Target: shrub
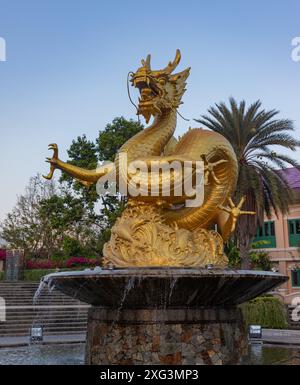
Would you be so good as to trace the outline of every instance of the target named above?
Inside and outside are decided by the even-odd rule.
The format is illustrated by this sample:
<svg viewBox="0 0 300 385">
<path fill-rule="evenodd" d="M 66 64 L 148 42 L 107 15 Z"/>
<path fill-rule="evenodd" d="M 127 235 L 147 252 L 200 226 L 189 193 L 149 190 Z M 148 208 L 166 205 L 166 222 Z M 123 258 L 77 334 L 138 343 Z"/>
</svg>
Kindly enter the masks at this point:
<svg viewBox="0 0 300 385">
<path fill-rule="evenodd" d="M 30 270 L 41 269 L 47 269 L 76 268 L 81 266 L 83 267 L 87 267 L 87 266 L 91 267 L 95 266 L 99 264 L 98 260 L 94 258 L 76 257 L 71 257 L 65 261 L 61 260 L 51 260 L 33 259 L 27 260 L 26 265 L 26 269 Z"/>
<path fill-rule="evenodd" d="M 4 280 L 5 274 L 4 272 L 0 272 L 0 281 Z"/>
<path fill-rule="evenodd" d="M 66 262 L 66 267 L 69 268 L 81 266 L 96 266 L 98 263 L 99 262 L 95 259 L 91 259 L 83 257 L 70 257 Z"/>
<path fill-rule="evenodd" d="M 63 241 L 63 249 L 64 255 L 69 256 L 67 257 L 75 256 L 79 256 L 82 252 L 82 248 L 80 243 L 77 239 L 69 237 L 65 237 L 65 238 Z"/>
<path fill-rule="evenodd" d="M 266 246 L 270 242 L 266 241 L 259 241 L 252 243 L 252 248 L 249 252 L 249 254 L 251 265 L 251 269 L 261 270 L 266 271 L 270 271 L 272 266 L 269 256 L 267 252 L 261 250 L 262 247 Z M 229 239 L 224 246 L 224 251 L 229 261 L 229 267 L 239 269 L 241 266 L 241 262 L 240 251 L 233 239 Z"/>
<path fill-rule="evenodd" d="M 53 269 L 63 267 L 63 263 L 58 261 L 46 260 L 41 260 L 35 259 L 37 260 L 28 260 L 26 263 L 26 268 L 30 270 L 37 269 Z"/>
<path fill-rule="evenodd" d="M 252 324 L 256 324 L 260 325 L 265 328 L 280 329 L 285 329 L 288 325 L 287 318 L 287 314 L 284 306 L 280 300 L 272 296 L 261 296 L 241 305 L 243 315 L 245 324 L 247 328 Z"/>
<path fill-rule="evenodd" d="M 6 258 L 6 250 L 4 249 L 0 249 L 0 262 L 2 260 L 3 262 Z"/>
<path fill-rule="evenodd" d="M 23 275 L 23 280 L 25 281 L 29 281 L 33 282 L 40 281 L 42 277 L 48 274 L 53 273 L 57 270 L 53 269 L 35 269 L 33 270 L 24 270 Z"/>
</svg>

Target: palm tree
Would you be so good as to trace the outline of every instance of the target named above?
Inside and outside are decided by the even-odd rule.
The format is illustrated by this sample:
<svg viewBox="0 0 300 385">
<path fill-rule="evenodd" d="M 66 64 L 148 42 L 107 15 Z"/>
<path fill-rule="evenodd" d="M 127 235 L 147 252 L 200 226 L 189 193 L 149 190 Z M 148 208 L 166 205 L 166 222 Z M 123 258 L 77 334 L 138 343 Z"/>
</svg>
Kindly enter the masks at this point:
<svg viewBox="0 0 300 385">
<path fill-rule="evenodd" d="M 234 198 L 239 201 L 242 196 L 246 196 L 245 209 L 251 211 L 256 211 L 256 216 L 243 216 L 239 218 L 235 234 L 235 238 L 240 249 L 243 268 L 250 268 L 250 261 L 248 252 L 251 247 L 251 242 L 256 232 L 257 227 L 263 223 L 264 212 L 269 218 L 273 211 L 277 216 L 279 212 L 286 214 L 293 199 L 293 193 L 283 175 L 278 172 L 278 168 L 284 168 L 288 165 L 299 167 L 298 162 L 289 156 L 275 151 L 279 149 L 288 149 L 294 151 L 300 144 L 290 133 L 294 129 L 292 120 L 273 118 L 280 112 L 276 110 L 266 111 L 260 107 L 262 103 L 258 100 L 247 108 L 244 100 L 237 104 L 234 98 L 229 98 L 229 107 L 224 103 L 217 104 L 208 110 L 209 115 L 203 115 L 197 121 L 210 129 L 223 135 L 231 143 L 236 154 L 239 166 L 239 173 L 237 187 Z"/>
</svg>

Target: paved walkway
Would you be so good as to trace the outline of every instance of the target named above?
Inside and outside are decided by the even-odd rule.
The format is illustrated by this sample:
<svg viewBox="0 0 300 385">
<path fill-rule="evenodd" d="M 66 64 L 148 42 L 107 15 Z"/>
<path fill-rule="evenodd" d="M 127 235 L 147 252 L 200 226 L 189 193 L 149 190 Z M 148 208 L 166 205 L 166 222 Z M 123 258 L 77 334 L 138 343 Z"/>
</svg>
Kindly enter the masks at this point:
<svg viewBox="0 0 300 385">
<path fill-rule="evenodd" d="M 300 346 L 300 330 L 290 330 L 268 329 L 262 329 L 262 339 L 264 343 L 280 344 L 289 345 L 296 345 Z M 84 343 L 86 340 L 86 334 L 63 334 L 61 335 L 56 335 L 44 336 L 44 341 L 39 343 L 43 344 L 56 344 L 79 343 Z M 29 344 L 29 336 L 20 336 L 18 337 L 0 337 L 0 348 L 6 347 L 21 346 L 25 346 Z"/>
<path fill-rule="evenodd" d="M 287 345 L 299 345 L 300 347 L 300 330 L 291 330 L 269 329 L 262 329 L 262 339 L 264 343 L 282 344 Z"/>
<path fill-rule="evenodd" d="M 64 335 L 56 335 L 44 336 L 43 342 L 39 342 L 39 344 L 56 344 L 79 343 L 84 343 L 86 340 L 86 335 L 84 334 L 68 334 Z M 29 337 L 27 336 L 19 336 L 15 337 L 0 337 L 0 348 L 18 346 L 27 346 L 29 343 Z"/>
</svg>

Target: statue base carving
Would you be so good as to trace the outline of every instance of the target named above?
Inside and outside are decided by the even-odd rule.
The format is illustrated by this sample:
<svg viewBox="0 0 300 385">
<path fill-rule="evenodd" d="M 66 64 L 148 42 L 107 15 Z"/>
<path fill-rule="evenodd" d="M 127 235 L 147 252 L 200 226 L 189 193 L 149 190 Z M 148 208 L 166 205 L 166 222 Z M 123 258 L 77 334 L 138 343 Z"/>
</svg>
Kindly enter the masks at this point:
<svg viewBox="0 0 300 385">
<path fill-rule="evenodd" d="M 113 227 L 110 241 L 105 244 L 103 250 L 104 257 L 103 262 L 104 266 L 112 265 L 118 267 L 167 266 L 172 267 L 197 267 L 212 264 L 216 266 L 224 267 L 228 265 L 228 260 L 223 251 L 223 240 L 219 233 L 213 230 L 199 229 L 192 231 L 175 226 L 165 225 L 162 213 L 162 209 L 153 205 L 140 203 L 134 205 L 129 204 Z"/>
</svg>

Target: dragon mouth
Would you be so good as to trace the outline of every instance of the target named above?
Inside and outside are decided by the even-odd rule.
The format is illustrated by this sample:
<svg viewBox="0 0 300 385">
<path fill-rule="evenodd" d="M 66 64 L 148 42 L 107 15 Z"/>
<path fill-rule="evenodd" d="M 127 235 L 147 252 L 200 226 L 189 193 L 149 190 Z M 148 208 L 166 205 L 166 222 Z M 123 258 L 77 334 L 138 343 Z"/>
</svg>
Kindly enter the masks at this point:
<svg viewBox="0 0 300 385">
<path fill-rule="evenodd" d="M 139 102 L 141 103 L 145 103 L 150 102 L 154 100 L 156 96 L 150 88 L 143 88 L 141 91 L 141 97 L 139 98 Z"/>
<path fill-rule="evenodd" d="M 138 89 L 140 94 L 138 108 L 138 114 L 143 115 L 147 123 L 150 119 L 151 115 L 155 115 L 161 112 L 157 106 L 159 101 L 160 95 L 160 91 L 154 79 L 144 74 L 142 75 L 137 75 L 132 78 L 133 86 Z"/>
<path fill-rule="evenodd" d="M 151 115 L 154 115 L 158 113 L 156 105 L 157 99 L 157 94 L 149 87 L 143 87 L 140 91 L 140 95 L 138 109 L 138 113 L 142 115 L 143 115 L 146 120 L 147 124 L 150 119 Z"/>
</svg>

